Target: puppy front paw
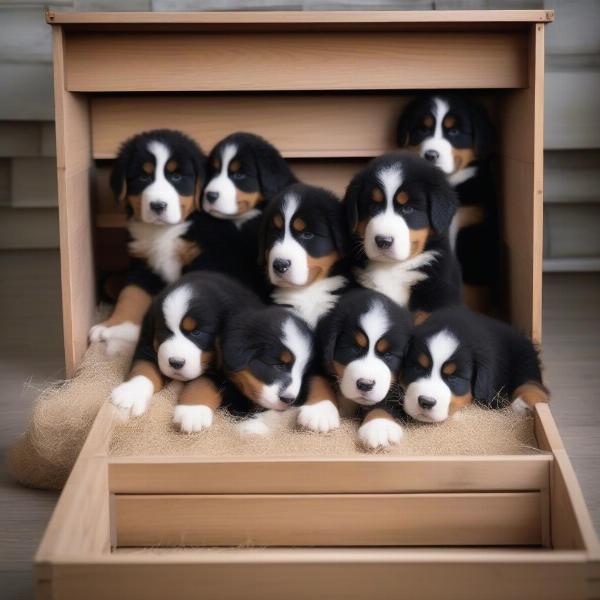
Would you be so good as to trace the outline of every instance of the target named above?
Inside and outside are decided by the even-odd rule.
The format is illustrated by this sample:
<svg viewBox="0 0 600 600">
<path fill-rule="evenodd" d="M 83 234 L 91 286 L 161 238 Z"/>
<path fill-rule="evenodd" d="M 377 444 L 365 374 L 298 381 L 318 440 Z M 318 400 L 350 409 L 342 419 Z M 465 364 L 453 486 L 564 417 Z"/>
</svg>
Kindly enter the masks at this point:
<svg viewBox="0 0 600 600">
<path fill-rule="evenodd" d="M 175 408 L 173 419 L 173 423 L 179 426 L 180 431 L 187 433 L 192 433 L 201 431 L 208 428 L 212 425 L 214 412 L 210 407 L 203 405 L 184 405 L 178 404 Z"/>
<path fill-rule="evenodd" d="M 154 393 L 154 386 L 150 379 L 142 375 L 138 375 L 114 388 L 110 397 L 111 403 L 132 416 L 139 416 L 146 412 L 149 403 Z"/>
<path fill-rule="evenodd" d="M 519 415 L 527 415 L 532 413 L 533 407 L 529 404 L 524 401 L 521 397 L 518 397 L 514 400 L 513 400 L 510 406 L 515 413 Z"/>
<path fill-rule="evenodd" d="M 358 431 L 358 438 L 362 445 L 370 449 L 382 449 L 399 443 L 403 435 L 403 430 L 401 426 L 395 422 L 385 418 L 375 418 L 361 425 Z"/>
<path fill-rule="evenodd" d="M 323 400 L 314 404 L 304 405 L 300 407 L 297 419 L 298 425 L 309 430 L 320 433 L 326 433 L 340 426 L 340 417 L 339 412 L 335 404 L 329 400 Z"/>
<path fill-rule="evenodd" d="M 269 427 L 259 415 L 242 420 L 237 426 L 238 431 L 241 435 L 260 436 L 267 436 L 271 432 Z"/>
</svg>

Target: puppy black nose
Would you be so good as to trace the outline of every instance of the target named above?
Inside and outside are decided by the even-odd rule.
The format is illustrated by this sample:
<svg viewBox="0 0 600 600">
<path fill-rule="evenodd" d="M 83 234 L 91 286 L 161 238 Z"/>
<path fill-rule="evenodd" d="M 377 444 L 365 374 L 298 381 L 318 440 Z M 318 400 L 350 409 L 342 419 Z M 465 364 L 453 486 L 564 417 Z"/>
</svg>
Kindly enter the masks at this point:
<svg viewBox="0 0 600 600">
<path fill-rule="evenodd" d="M 278 274 L 282 274 L 286 272 L 290 268 L 291 264 L 291 260 L 278 258 L 273 261 L 273 268 Z"/>
<path fill-rule="evenodd" d="M 436 399 L 432 397 L 422 395 L 418 397 L 418 403 L 421 408 L 428 410 L 432 408 L 436 405 Z"/>
<path fill-rule="evenodd" d="M 424 154 L 424 158 L 429 161 L 432 162 L 436 162 L 439 157 L 439 152 L 435 150 L 427 150 Z"/>
<path fill-rule="evenodd" d="M 392 246 L 394 239 L 392 236 L 384 236 L 379 235 L 375 236 L 375 242 L 378 248 L 382 249 L 386 249 Z"/>
<path fill-rule="evenodd" d="M 171 367 L 178 370 L 182 368 L 185 364 L 185 359 L 180 358 L 176 357 L 170 357 L 168 362 Z"/>
<path fill-rule="evenodd" d="M 167 207 L 167 203 L 163 201 L 152 201 L 151 203 L 150 201 L 150 206 L 151 210 L 157 214 L 161 214 L 166 208 Z"/>
<path fill-rule="evenodd" d="M 368 392 L 372 390 L 375 384 L 375 380 L 369 379 L 359 378 L 356 383 L 356 387 L 361 391 L 366 392 Z"/>
<path fill-rule="evenodd" d="M 219 192 L 213 191 L 208 191 L 204 194 L 206 198 L 209 203 L 214 203 L 219 197 Z"/>
</svg>

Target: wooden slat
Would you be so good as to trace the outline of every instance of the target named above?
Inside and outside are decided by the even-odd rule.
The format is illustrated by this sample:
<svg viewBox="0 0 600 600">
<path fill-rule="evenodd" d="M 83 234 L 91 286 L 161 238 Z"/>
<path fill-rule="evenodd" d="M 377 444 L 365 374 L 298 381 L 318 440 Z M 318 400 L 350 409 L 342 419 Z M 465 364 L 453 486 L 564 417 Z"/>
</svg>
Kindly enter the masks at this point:
<svg viewBox="0 0 600 600">
<path fill-rule="evenodd" d="M 549 466 L 552 459 L 548 454 L 527 456 L 451 457 L 412 457 L 402 458 L 382 457 L 355 459 L 229 459 L 214 460 L 158 457 L 111 458 L 109 468 L 111 493 L 171 493 L 226 494 L 271 493 L 381 493 L 463 491 L 519 491 L 548 489 L 549 483 Z"/>
<path fill-rule="evenodd" d="M 207 153 L 222 138 L 235 131 L 250 131 L 264 137 L 272 143 L 288 158 L 373 157 L 396 147 L 395 135 L 398 119 L 409 97 L 396 94 L 267 94 L 250 94 L 246 95 L 130 96 L 96 96 L 91 99 L 92 147 L 94 159 L 114 158 L 121 143 L 130 136 L 145 130 L 164 127 L 182 130 L 197 140 Z"/>
<path fill-rule="evenodd" d="M 541 529 L 540 496 L 536 491 L 523 493 L 372 495 L 209 495 L 115 495 L 117 546 L 280 546 L 493 545 L 540 545 L 542 540 Z"/>
<path fill-rule="evenodd" d="M 515 33 L 412 33 L 399 34 L 383 32 L 375 36 L 369 33 L 240 33 L 235 36 L 225 34 L 155 33 L 120 34 L 109 33 L 67 34 L 66 83 L 68 91 L 105 92 L 140 91 L 191 91 L 346 90 L 466 88 L 518 88 L 527 85 L 527 35 Z"/>
</svg>

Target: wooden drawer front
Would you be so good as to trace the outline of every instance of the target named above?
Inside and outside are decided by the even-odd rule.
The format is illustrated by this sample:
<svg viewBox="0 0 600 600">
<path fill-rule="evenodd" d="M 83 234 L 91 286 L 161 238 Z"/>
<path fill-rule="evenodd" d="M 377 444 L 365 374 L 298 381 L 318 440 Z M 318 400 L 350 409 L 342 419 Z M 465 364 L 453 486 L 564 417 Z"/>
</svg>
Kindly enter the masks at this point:
<svg viewBox="0 0 600 600">
<path fill-rule="evenodd" d="M 115 502 L 117 546 L 395 546 L 542 545 L 542 510 L 540 493 L 534 492 L 477 494 L 296 495 L 117 495 Z"/>
<path fill-rule="evenodd" d="M 66 39 L 65 76 L 67 90 L 91 92 L 146 91 L 212 91 L 409 89 L 454 88 L 502 88 L 525 87 L 528 82 L 528 37 L 522 33 L 476 32 L 395 32 L 253 33 L 224 34 L 220 33 L 107 33 L 68 33 Z"/>
</svg>

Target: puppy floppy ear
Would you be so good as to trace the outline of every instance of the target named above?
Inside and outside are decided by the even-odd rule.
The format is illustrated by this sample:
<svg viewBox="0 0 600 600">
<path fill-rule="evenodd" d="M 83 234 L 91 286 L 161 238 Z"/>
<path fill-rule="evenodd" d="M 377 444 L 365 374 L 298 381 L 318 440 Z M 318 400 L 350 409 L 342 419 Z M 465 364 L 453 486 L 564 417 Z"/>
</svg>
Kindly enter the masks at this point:
<svg viewBox="0 0 600 600">
<path fill-rule="evenodd" d="M 220 349 L 223 367 L 227 372 L 237 372 L 247 367 L 254 354 L 254 349 L 248 340 L 253 338 L 252 333 L 246 324 L 253 320 L 248 317 L 248 313 L 243 313 L 243 315 L 231 318 L 224 331 L 220 341 Z"/>
<path fill-rule="evenodd" d="M 201 211 L 201 197 L 203 188 L 206 183 L 207 165 L 207 158 L 198 147 L 196 152 L 194 152 L 193 163 L 195 174 L 194 203 L 196 210 Z"/>
<path fill-rule="evenodd" d="M 340 332 L 341 322 L 341 317 L 334 311 L 325 316 L 318 324 L 316 333 L 317 347 L 317 351 L 316 355 L 320 355 L 323 364 L 328 372 L 332 372 L 332 363 L 334 360 L 336 344 Z"/>
<path fill-rule="evenodd" d="M 484 160 L 488 158 L 492 150 L 494 139 L 494 132 L 493 127 L 485 109 L 482 105 L 472 102 L 470 111 L 471 117 L 475 152 L 477 160 Z"/>
<path fill-rule="evenodd" d="M 345 208 L 347 225 L 350 232 L 355 233 L 357 229 L 359 217 L 358 204 L 363 188 L 363 173 L 358 173 L 352 179 L 346 190 L 343 202 Z"/>
<path fill-rule="evenodd" d="M 110 186 L 118 205 L 122 207 L 127 195 L 127 180 L 126 182 L 127 164 L 130 159 L 132 151 L 132 147 L 131 143 L 125 143 L 121 148 L 118 155 L 113 164 L 110 176 Z"/>
<path fill-rule="evenodd" d="M 258 248 L 257 265 L 260 267 L 264 267 L 266 263 L 266 240 L 268 228 L 268 222 L 272 217 L 271 213 L 268 209 L 262 213 L 261 218 L 260 225 L 258 231 Z"/>
<path fill-rule="evenodd" d="M 458 207 L 458 200 L 454 191 L 447 181 L 442 172 L 434 167 L 431 171 L 431 175 L 428 179 L 427 185 L 428 207 L 431 224 L 438 234 L 448 230 Z"/>
<path fill-rule="evenodd" d="M 494 374 L 492 362 L 488 354 L 481 349 L 478 349 L 473 352 L 473 361 L 472 392 L 474 399 L 478 401 L 489 402 L 496 391 L 494 388 Z"/>
<path fill-rule="evenodd" d="M 296 182 L 296 178 L 292 172 L 288 164 L 275 147 L 265 140 L 259 139 L 253 143 L 252 148 L 256 163 L 257 172 L 261 190 L 261 194 L 264 199 L 269 200 L 275 195 L 292 183 Z"/>
<path fill-rule="evenodd" d="M 401 149 L 409 145 L 409 140 L 410 126 L 414 116 L 415 108 L 417 104 L 417 99 L 414 99 L 407 104 L 402 112 L 398 122 L 396 137 L 397 144 Z"/>
</svg>

